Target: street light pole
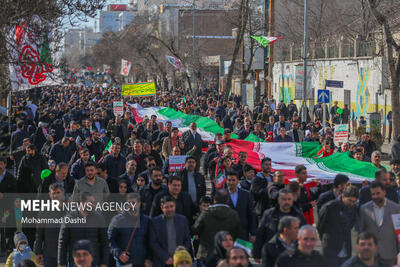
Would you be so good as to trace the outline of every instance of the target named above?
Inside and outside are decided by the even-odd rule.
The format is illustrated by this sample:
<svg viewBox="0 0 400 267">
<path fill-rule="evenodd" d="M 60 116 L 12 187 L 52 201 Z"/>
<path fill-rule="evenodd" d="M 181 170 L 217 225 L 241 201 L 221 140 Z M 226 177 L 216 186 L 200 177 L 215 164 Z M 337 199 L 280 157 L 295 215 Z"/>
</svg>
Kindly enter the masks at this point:
<svg viewBox="0 0 400 267">
<path fill-rule="evenodd" d="M 192 21 L 193 27 L 193 44 L 192 48 L 193 50 L 192 54 L 193 58 L 193 64 L 195 59 L 196 40 L 195 31 L 196 33 L 195 28 L 196 23 L 195 16 L 195 0 L 193 0 L 192 8 L 192 12 L 193 18 L 192 17 L 193 23 Z M 193 88 L 195 91 L 195 83 L 196 79 L 195 68 L 195 64 L 194 64 L 193 65 Z"/>
<path fill-rule="evenodd" d="M 308 0 L 304 0 L 304 33 L 303 62 L 303 102 L 302 109 L 303 107 L 302 118 L 303 122 L 307 121 L 307 116 L 306 111 L 307 113 L 306 102 L 307 81 L 307 61 L 308 33 Z"/>
</svg>

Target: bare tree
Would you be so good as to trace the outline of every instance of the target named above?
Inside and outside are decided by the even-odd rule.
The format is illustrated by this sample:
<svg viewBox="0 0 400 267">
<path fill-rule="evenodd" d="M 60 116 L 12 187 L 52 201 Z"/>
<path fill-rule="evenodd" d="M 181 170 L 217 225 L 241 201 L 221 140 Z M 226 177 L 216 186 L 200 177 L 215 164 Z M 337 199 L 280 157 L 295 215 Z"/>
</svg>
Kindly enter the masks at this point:
<svg viewBox="0 0 400 267">
<path fill-rule="evenodd" d="M 38 47 L 42 48 L 45 43 L 51 43 L 54 45 L 46 48 L 52 51 L 48 54 L 53 54 L 60 51 L 61 45 L 62 33 L 61 29 L 69 25 L 74 25 L 80 21 L 85 20 L 96 15 L 96 11 L 102 8 L 107 0 L 39 0 L 33 1 L 11 0 L 3 0 L 1 3 L 0 16 L 0 55 L 2 59 L 0 66 L 0 74 L 1 88 L 9 88 L 8 64 L 13 63 L 17 63 L 14 55 L 18 49 L 15 39 L 15 35 L 11 34 L 16 27 L 20 26 L 29 33 L 31 43 Z M 41 56 L 39 61 L 34 63 L 40 67 L 46 67 L 50 58 Z M 31 64 L 34 62 L 26 62 Z M 2 91 L 3 95 L 6 92 Z"/>
<path fill-rule="evenodd" d="M 393 37 L 393 29 L 390 24 L 390 16 L 391 14 L 390 9 L 398 5 L 384 5 L 383 1 L 372 0 L 368 0 L 369 7 L 374 17 L 382 29 L 383 35 L 383 40 L 385 48 L 385 56 L 389 65 L 390 79 L 391 98 L 392 112 L 393 132 L 394 136 L 398 136 L 400 133 L 400 92 L 400 43 L 396 41 Z"/>
<path fill-rule="evenodd" d="M 239 9 L 240 11 L 240 18 L 241 24 L 239 28 L 238 29 L 236 40 L 231 63 L 227 77 L 227 82 L 225 90 L 224 95 L 225 100 L 228 100 L 229 95 L 231 91 L 232 83 L 232 78 L 235 65 L 238 54 L 243 41 L 245 31 L 249 15 L 250 9 L 249 4 L 250 0 L 241 0 Z"/>
</svg>

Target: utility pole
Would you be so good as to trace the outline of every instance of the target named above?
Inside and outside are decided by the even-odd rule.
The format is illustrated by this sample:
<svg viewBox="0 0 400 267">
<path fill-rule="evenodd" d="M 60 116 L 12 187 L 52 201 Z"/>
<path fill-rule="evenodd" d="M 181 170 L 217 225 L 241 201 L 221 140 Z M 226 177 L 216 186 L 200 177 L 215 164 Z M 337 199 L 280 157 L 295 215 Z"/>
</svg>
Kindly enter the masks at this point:
<svg viewBox="0 0 400 267">
<path fill-rule="evenodd" d="M 307 113 L 306 102 L 307 81 L 307 61 L 308 33 L 308 0 L 304 0 L 304 33 L 303 62 L 303 102 L 302 109 L 303 107 L 302 118 L 303 123 L 307 120 L 307 116 L 306 111 Z"/>
<path fill-rule="evenodd" d="M 264 83 L 265 89 L 264 94 L 266 94 L 267 93 L 269 98 L 271 97 L 269 94 L 269 83 L 267 77 L 269 75 L 268 70 L 269 72 L 269 67 L 267 66 L 267 62 L 269 62 L 269 55 L 268 57 L 269 52 L 269 48 L 268 46 L 264 48 Z M 271 0 L 265 0 L 264 5 L 265 24 L 265 33 L 266 37 L 268 34 L 268 30 L 269 12 L 266 10 L 269 10 L 269 1 Z"/>
<path fill-rule="evenodd" d="M 272 95 L 272 81 L 273 75 L 272 71 L 273 57 L 273 46 L 269 44 L 268 49 L 269 53 L 268 54 L 268 75 L 270 79 L 268 81 L 268 96 L 271 97 Z M 274 14 L 275 6 L 275 0 L 269 0 L 269 26 L 268 35 L 270 36 L 274 36 L 274 24 L 275 18 Z"/>
<path fill-rule="evenodd" d="M 196 43 L 195 28 L 196 24 L 195 15 L 195 0 L 193 0 L 192 8 L 192 12 L 193 18 L 192 17 L 193 23 L 192 21 L 193 27 L 193 43 L 192 47 L 193 51 L 192 52 L 193 59 L 193 63 L 195 63 L 196 56 L 195 55 Z M 194 91 L 196 91 L 195 86 L 196 78 L 195 64 L 193 64 L 193 87 Z"/>
</svg>

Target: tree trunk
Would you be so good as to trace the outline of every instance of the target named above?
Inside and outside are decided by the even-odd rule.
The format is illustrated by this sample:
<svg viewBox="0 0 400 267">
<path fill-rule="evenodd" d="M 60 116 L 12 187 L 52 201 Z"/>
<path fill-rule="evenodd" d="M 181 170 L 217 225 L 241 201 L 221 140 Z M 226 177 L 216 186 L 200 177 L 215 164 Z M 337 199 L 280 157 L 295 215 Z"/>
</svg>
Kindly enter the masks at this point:
<svg viewBox="0 0 400 267">
<path fill-rule="evenodd" d="M 227 81 L 225 90 L 224 95 L 224 97 L 226 101 L 228 100 L 232 85 L 232 79 L 234 68 L 239 51 L 242 43 L 245 30 L 247 22 L 247 12 L 249 4 L 249 0 L 242 0 L 241 3 L 240 8 L 241 26 L 239 27 L 238 34 L 236 40 L 233 54 L 231 63 L 227 77 Z"/>
<path fill-rule="evenodd" d="M 391 66 L 391 95 L 392 115 L 393 139 L 396 140 L 397 136 L 400 135 L 400 80 L 400 54 L 399 54 L 396 61 L 398 61 L 392 66 L 395 66 L 393 70 Z M 393 57 L 392 56 L 392 61 L 395 61 Z"/>
<path fill-rule="evenodd" d="M 392 112 L 392 117 L 393 135 L 395 139 L 400 133 L 400 71 L 400 45 L 394 40 L 387 17 L 381 13 L 378 9 L 379 1 L 375 0 L 368 0 L 368 2 L 371 12 L 377 21 L 382 27 L 383 32 L 383 36 L 385 43 L 385 55 L 387 59 L 389 67 L 390 75 L 391 96 Z M 394 55 L 394 50 L 396 50 L 397 56 Z"/>
</svg>

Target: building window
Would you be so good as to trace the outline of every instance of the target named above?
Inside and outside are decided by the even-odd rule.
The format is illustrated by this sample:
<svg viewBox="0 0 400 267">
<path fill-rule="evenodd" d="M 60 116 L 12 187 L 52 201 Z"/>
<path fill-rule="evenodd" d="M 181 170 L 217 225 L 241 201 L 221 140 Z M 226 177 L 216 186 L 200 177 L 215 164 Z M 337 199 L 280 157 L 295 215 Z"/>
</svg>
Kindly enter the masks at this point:
<svg viewBox="0 0 400 267">
<path fill-rule="evenodd" d="M 333 44 L 328 47 L 328 58 L 338 58 L 339 56 L 339 47 L 335 44 Z"/>
<path fill-rule="evenodd" d="M 317 47 L 316 50 L 315 54 L 315 58 L 323 58 L 327 57 L 325 55 L 325 49 L 321 47 Z"/>
<path fill-rule="evenodd" d="M 360 41 L 359 46 L 358 52 L 357 55 L 359 57 L 371 56 L 375 55 L 376 47 L 375 41 Z"/>
<path fill-rule="evenodd" d="M 352 41 L 348 41 L 350 42 L 345 42 L 343 45 L 343 55 L 341 56 L 346 57 L 354 57 L 354 42 Z"/>
<path fill-rule="evenodd" d="M 293 59 L 291 60 L 298 60 L 302 59 L 301 50 L 300 48 L 297 48 L 293 49 Z"/>
</svg>

